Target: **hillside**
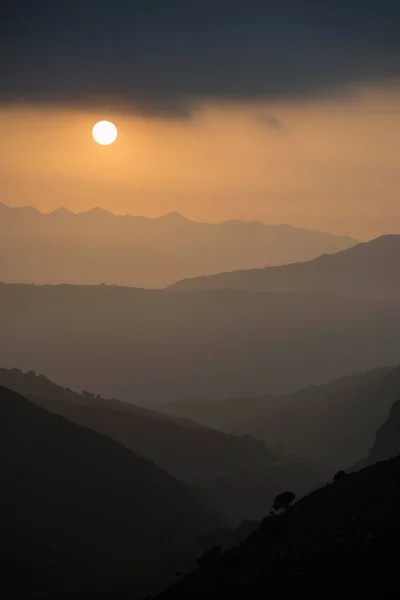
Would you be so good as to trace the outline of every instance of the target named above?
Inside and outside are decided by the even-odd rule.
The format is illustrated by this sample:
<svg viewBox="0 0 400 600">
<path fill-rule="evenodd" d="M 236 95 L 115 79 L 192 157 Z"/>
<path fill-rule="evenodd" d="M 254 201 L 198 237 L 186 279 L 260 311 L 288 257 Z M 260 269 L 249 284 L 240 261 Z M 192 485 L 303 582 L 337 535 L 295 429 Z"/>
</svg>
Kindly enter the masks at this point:
<svg viewBox="0 0 400 600">
<path fill-rule="evenodd" d="M 154 219 L 141 216 L 115 215 L 99 208 L 76 214 L 65 209 L 60 209 L 46 215 L 31 207 L 12 208 L 0 203 L 0 255 L 8 258 L 0 262 L 0 281 L 53 284 L 63 283 L 85 284 L 98 284 L 103 283 L 138 287 L 157 288 L 167 286 L 182 278 L 214 273 L 227 270 L 260 267 L 310 259 L 325 253 L 335 252 L 358 243 L 350 238 L 292 227 L 288 225 L 270 226 L 257 222 L 232 221 L 219 223 L 202 223 L 191 221 L 179 214 L 173 213 Z"/>
<path fill-rule="evenodd" d="M 399 399 L 394 403 L 387 419 L 378 430 L 376 434 L 375 442 L 371 449 L 367 459 L 369 464 L 391 458 L 400 454 L 400 392 L 399 377 L 400 367 L 396 374 L 397 379 L 394 383 L 397 385 L 398 397 Z"/>
<path fill-rule="evenodd" d="M 376 431 L 386 419 L 394 402 L 400 397 L 400 366 L 377 369 L 339 379 L 317 386 L 311 386 L 289 395 L 190 402 L 176 402 L 162 407 L 168 414 L 192 419 L 204 424 L 226 431 L 250 435 L 258 439 L 268 440 L 269 447 L 328 465 L 334 470 L 351 465 L 366 456 L 373 443 Z"/>
<path fill-rule="evenodd" d="M 369 464 L 400 454 L 400 401 L 397 401 L 393 406 L 390 415 L 383 425 L 378 430 L 375 443 L 369 455 L 368 460 Z"/>
<path fill-rule="evenodd" d="M 16 574 L 20 577 L 29 563 L 29 575 L 20 583 L 37 592 L 67 589 L 96 583 L 99 587 L 118 578 L 131 577 L 138 591 L 154 588 L 173 574 L 177 566 L 194 550 L 197 537 L 211 532 L 223 523 L 220 517 L 187 486 L 109 438 L 78 426 L 33 404 L 14 392 L 0 386 L 0 474 L 2 494 L 1 527 L 1 552 L 3 560 L 15 561 Z"/>
<path fill-rule="evenodd" d="M 386 235 L 369 242 L 363 243 L 335 254 L 321 256 L 308 262 L 299 262 L 278 267 L 269 266 L 263 269 L 236 271 L 181 281 L 170 287 L 176 290 L 203 290 L 236 289 L 251 291 L 289 293 L 329 294 L 380 299 L 387 298 L 400 299 L 400 235 Z"/>
<path fill-rule="evenodd" d="M 16 369 L 8 370 L 0 369 L 0 384 L 22 394 L 31 401 L 78 424 L 108 436 L 147 459 L 154 461 L 161 468 L 194 487 L 232 523 L 237 523 L 244 519 L 260 519 L 279 491 L 289 485 L 299 494 L 306 492 L 316 484 L 331 476 L 331 470 L 294 457 L 284 457 L 269 450 L 264 443 L 247 436 L 228 435 L 188 422 L 178 420 L 124 403 L 76 393 L 56 385 L 43 376 L 37 376 L 32 373 L 25 374 Z"/>
<path fill-rule="evenodd" d="M 377 462 L 391 458 L 400 454 L 400 398 L 393 405 L 389 415 L 385 422 L 381 425 L 376 434 L 374 443 L 365 457 L 351 465 L 351 471 L 355 471 Z"/>
<path fill-rule="evenodd" d="M 398 504 L 400 500 L 400 457 L 384 462 L 378 463 L 317 490 L 297 503 L 282 516 L 267 517 L 258 530 L 234 548 L 219 556 L 217 550 L 205 557 L 197 570 L 158 596 L 157 600 L 186 600 L 191 597 L 200 600 L 260 600 L 270 596 L 283 598 L 300 597 L 348 598 L 391 598 L 398 584 L 398 538 L 400 527 Z"/>
<path fill-rule="evenodd" d="M 249 396 L 293 392 L 312 383 L 318 384 L 352 373 L 398 363 L 400 354 L 400 303 L 338 297 L 323 295 L 250 293 L 239 291 L 181 292 L 97 286 L 37 286 L 0 284 L 0 331 L 2 338 L 0 349 L 0 363 L 3 367 L 33 370 L 74 389 L 86 390 L 142 405 L 159 404 L 181 399 Z"/>
</svg>

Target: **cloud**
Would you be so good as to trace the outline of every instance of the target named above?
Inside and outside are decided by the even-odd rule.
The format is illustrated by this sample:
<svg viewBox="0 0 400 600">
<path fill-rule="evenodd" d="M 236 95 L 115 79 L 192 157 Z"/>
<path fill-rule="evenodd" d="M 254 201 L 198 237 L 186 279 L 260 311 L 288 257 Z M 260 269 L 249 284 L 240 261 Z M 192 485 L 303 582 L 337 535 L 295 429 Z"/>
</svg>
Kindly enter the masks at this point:
<svg viewBox="0 0 400 600">
<path fill-rule="evenodd" d="M 70 109 L 86 109 L 116 112 L 121 115 L 137 114 L 145 117 L 179 119 L 189 119 L 195 107 L 194 103 L 173 96 L 160 93 L 156 95 L 147 92 L 125 91 L 121 90 L 111 94 L 104 88 L 94 92 L 86 92 L 83 87 L 81 92 L 72 92 L 69 87 L 65 92 L 58 92 L 49 88 L 38 92 L 34 91 L 8 92 L 0 90 L 0 104 L 7 105 L 34 106 L 54 108 L 54 106 L 66 106 Z"/>
<path fill-rule="evenodd" d="M 262 0 L 185 0 L 112 0 L 61 1 L 47 0 L 22 0 L 18 2 L 7 0 L 0 23 L 1 55 L 5 57 L 0 84 L 0 100 L 4 102 L 20 100 L 93 106 L 100 103 L 143 114 L 187 118 L 196 103 L 217 99 L 232 101 L 293 99 L 331 93 L 350 85 L 391 80 L 400 76 L 400 38 L 398 31 L 400 4 L 395 0 L 348 0 L 344 2 L 312 0 L 281 0 L 278 4 Z"/>
<path fill-rule="evenodd" d="M 255 115 L 255 117 L 256 121 L 262 124 L 268 128 L 269 129 L 275 130 L 279 130 L 283 129 L 284 125 L 283 121 L 279 119 L 276 116 L 268 114 L 260 113 Z"/>
</svg>

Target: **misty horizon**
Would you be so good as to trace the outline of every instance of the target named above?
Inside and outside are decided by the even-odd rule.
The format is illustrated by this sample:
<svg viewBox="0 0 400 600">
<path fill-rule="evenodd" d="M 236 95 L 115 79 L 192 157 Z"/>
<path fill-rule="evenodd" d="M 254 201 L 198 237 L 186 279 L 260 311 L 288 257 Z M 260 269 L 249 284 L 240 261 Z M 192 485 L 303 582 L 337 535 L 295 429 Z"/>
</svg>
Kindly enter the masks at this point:
<svg viewBox="0 0 400 600">
<path fill-rule="evenodd" d="M 285 225 L 271 226 L 258 222 L 228 221 L 215 224 L 190 220 L 174 212 L 158 218 L 114 214 L 98 208 L 76 214 L 63 209 L 45 214 L 30 206 L 12 208 L 0 203 L 0 250 L 10 258 L 6 263 L 0 264 L 0 280 L 12 282 L 93 284 L 104 283 L 137 287 L 160 288 L 171 285 L 182 279 L 238 269 L 259 268 L 268 265 L 279 265 L 301 260 L 310 260 L 324 253 L 334 253 L 357 244 L 355 239 Z"/>
</svg>

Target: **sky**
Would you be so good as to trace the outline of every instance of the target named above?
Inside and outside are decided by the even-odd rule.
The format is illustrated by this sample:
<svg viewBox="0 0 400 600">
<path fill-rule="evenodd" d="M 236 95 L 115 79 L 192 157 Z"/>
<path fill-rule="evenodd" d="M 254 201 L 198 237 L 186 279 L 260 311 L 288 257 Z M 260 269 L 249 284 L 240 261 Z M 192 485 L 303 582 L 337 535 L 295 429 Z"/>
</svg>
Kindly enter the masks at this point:
<svg viewBox="0 0 400 600">
<path fill-rule="evenodd" d="M 114 212 L 153 216 L 176 211 L 196 220 L 218 221 L 237 218 L 321 229 L 365 239 L 387 232 L 400 232 L 400 4 L 390 0 L 363 2 L 355 0 L 318 2 L 314 0 L 270 2 L 258 0 L 152 0 L 129 2 L 96 0 L 60 2 L 41 0 L 3 1 L 0 16 L 0 52 L 6 59 L 0 80 L 0 201 L 10 205 L 30 204 L 46 212 L 62 206 L 78 211 L 100 206 Z M 120 137 L 114 145 L 101 148 L 91 138 L 91 128 L 99 119 L 109 119 L 117 125 Z"/>
</svg>

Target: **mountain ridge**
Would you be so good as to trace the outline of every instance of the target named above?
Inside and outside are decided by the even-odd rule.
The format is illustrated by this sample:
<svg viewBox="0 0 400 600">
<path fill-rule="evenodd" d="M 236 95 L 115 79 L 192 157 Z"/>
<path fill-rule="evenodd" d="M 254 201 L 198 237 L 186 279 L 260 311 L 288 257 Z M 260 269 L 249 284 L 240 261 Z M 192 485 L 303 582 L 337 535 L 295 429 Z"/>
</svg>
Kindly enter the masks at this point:
<svg viewBox="0 0 400 600">
<path fill-rule="evenodd" d="M 35 207 L 28 205 L 11 206 L 3 202 L 0 202 L 0 209 L 21 212 L 33 212 L 42 216 L 51 216 L 61 214 L 68 214 L 77 217 L 84 215 L 91 215 L 102 214 L 119 219 L 136 219 L 152 221 L 156 221 L 166 219 L 176 219 L 199 225 L 219 226 L 223 226 L 231 224 L 239 224 L 276 229 L 285 228 L 326 235 L 335 238 L 343 239 L 356 244 L 361 242 L 357 239 L 346 235 L 337 234 L 318 229 L 312 229 L 287 223 L 268 224 L 263 221 L 234 218 L 217 221 L 199 221 L 188 217 L 182 213 L 175 211 L 167 212 L 155 217 L 143 215 L 138 215 L 130 213 L 114 213 L 107 209 L 97 206 L 81 211 L 75 211 L 61 206 L 46 212 L 42 211 Z"/>
<path fill-rule="evenodd" d="M 163 471 L 153 463 L 139 456 L 108 437 L 77 425 L 30 402 L 19 394 L 0 386 L 0 476 L 2 490 L 0 520 L 2 565 L 10 561 L 13 592 L 26 585 L 32 595 L 19 597 L 41 597 L 80 586 L 110 584 L 115 579 L 130 577 L 136 580 L 137 592 L 154 589 L 173 577 L 174 569 L 196 549 L 196 538 L 213 532 L 224 524 L 224 519 L 190 487 Z"/>
<path fill-rule="evenodd" d="M 195 572 L 191 573 L 156 596 L 154 600 L 185 600 L 192 597 L 198 600 L 239 600 L 246 598 L 261 600 L 271 595 L 286 599 L 303 593 L 305 597 L 347 598 L 360 598 L 391 597 L 396 588 L 398 576 L 398 534 L 400 530 L 398 503 L 400 496 L 400 456 L 365 468 L 324 486 L 298 501 L 282 515 L 266 517 L 258 529 L 237 545 L 224 553 L 217 548 L 205 555 Z"/>
<path fill-rule="evenodd" d="M 375 462 L 389 459 L 400 454 L 400 365 L 393 373 L 388 375 L 388 385 L 397 384 L 397 392 L 398 399 L 393 403 L 389 414 L 387 418 L 377 431 L 374 443 L 366 459 L 359 462 L 355 468 L 372 464 Z"/>
<path fill-rule="evenodd" d="M 106 400 L 88 393 L 80 394 L 66 390 L 49 381 L 47 377 L 19 371 L 0 369 L 0 385 L 19 393 L 35 404 L 76 424 L 111 438 L 143 458 L 153 461 L 164 471 L 185 482 L 195 489 L 224 515 L 227 522 L 236 524 L 245 519 L 260 519 L 265 514 L 265 509 L 282 487 L 290 484 L 298 494 L 305 492 L 320 481 L 331 475 L 330 469 L 288 456 L 281 456 L 268 448 L 264 442 L 245 436 L 222 433 L 183 419 L 178 419 L 116 400 Z"/>
<path fill-rule="evenodd" d="M 343 377 L 315 386 L 309 386 L 288 395 L 215 400 L 202 402 L 182 402 L 162 407 L 168 414 L 197 420 L 201 424 L 216 427 L 223 431 L 250 435 L 258 439 L 268 439 L 270 446 L 311 460 L 319 460 L 335 470 L 348 466 L 363 458 L 372 446 L 377 429 L 385 422 L 394 402 L 400 397 L 400 366 L 394 365 Z"/>
<path fill-rule="evenodd" d="M 367 242 L 361 243 L 333 254 L 325 254 L 305 262 L 301 261 L 279 266 L 270 266 L 263 268 L 231 271 L 213 275 L 183 280 L 172 285 L 169 289 L 180 290 L 242 289 L 248 291 L 307 293 L 325 293 L 361 297 L 365 296 L 378 298 L 387 297 L 400 298 L 400 270 L 398 266 L 400 259 L 400 234 L 388 234 Z"/>
<path fill-rule="evenodd" d="M 287 263 L 293 260 L 312 258 L 324 252 L 333 252 L 356 244 L 357 240 L 344 236 L 283 225 L 269 225 L 259 222 L 234 220 L 218 223 L 196 222 L 175 211 L 155 218 L 130 215 L 117 215 L 98 206 L 78 214 L 61 207 L 47 214 L 29 206 L 12 208 L 2 204 L 1 208 L 0 233 L 0 253 L 8 258 L 0 263 L 0 279 L 11 282 L 54 284 L 62 283 L 83 284 L 106 283 L 134 287 L 163 288 L 182 278 L 225 270 Z"/>
<path fill-rule="evenodd" d="M 16 366 L 26 371 L 45 372 L 49 378 L 76 389 L 88 389 L 99 394 L 148 406 L 186 398 L 211 398 L 227 396 L 253 396 L 290 393 L 306 386 L 312 381 L 317 384 L 352 373 L 398 363 L 400 352 L 400 302 L 318 295 L 253 293 L 225 290 L 185 292 L 169 290 L 146 290 L 108 286 L 41 286 L 2 283 L 0 287 L 0 327 L 3 343 L 0 347 L 0 365 L 9 368 Z"/>
</svg>

